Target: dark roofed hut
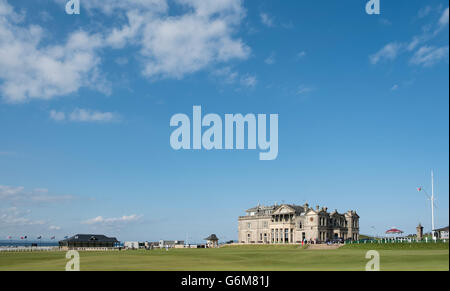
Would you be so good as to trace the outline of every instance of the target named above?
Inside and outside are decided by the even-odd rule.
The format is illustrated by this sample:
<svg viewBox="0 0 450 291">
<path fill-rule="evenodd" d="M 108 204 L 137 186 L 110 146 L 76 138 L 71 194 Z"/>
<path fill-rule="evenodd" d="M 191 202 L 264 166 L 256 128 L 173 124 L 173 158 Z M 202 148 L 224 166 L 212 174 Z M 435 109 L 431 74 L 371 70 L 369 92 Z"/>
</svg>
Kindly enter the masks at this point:
<svg viewBox="0 0 450 291">
<path fill-rule="evenodd" d="M 217 248 L 219 244 L 218 245 L 219 238 L 215 235 L 217 234 L 213 234 L 208 237 L 204 239 L 207 241 L 206 247 L 207 245 L 207 248 Z"/>
<path fill-rule="evenodd" d="M 98 248 L 102 248 L 109 249 L 116 248 L 120 246 L 120 242 L 114 237 L 111 238 L 104 235 L 86 234 L 78 234 L 74 236 L 61 241 L 59 241 L 59 247 L 65 249 L 75 249 Z"/>
</svg>

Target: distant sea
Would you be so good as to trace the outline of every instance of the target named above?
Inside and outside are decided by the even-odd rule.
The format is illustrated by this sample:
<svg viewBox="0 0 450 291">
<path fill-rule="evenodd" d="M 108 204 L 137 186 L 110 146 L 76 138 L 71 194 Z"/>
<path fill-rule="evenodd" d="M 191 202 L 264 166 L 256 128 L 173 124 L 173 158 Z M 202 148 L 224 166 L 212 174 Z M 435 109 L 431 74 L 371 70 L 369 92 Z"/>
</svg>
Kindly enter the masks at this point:
<svg viewBox="0 0 450 291">
<path fill-rule="evenodd" d="M 0 240 L 0 247 L 9 247 L 7 246 L 14 247 L 29 247 L 33 245 L 31 244 L 36 244 L 39 246 L 46 246 L 44 247 L 51 246 L 58 246 L 58 242 L 56 241 L 45 241 L 19 240 L 21 241 L 15 240 Z"/>
</svg>

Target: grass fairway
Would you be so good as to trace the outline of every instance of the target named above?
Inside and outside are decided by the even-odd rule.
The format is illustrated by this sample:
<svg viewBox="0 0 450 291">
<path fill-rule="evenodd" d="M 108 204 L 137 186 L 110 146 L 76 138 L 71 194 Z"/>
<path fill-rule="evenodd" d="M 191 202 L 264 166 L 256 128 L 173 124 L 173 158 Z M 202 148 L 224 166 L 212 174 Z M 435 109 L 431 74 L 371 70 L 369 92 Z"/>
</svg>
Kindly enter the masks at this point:
<svg viewBox="0 0 450 291">
<path fill-rule="evenodd" d="M 80 252 L 80 263 L 82 271 L 118 270 L 132 270 L 205 271 L 247 271 L 316 270 L 321 271 L 364 270 L 367 262 L 365 255 L 370 246 L 358 246 L 354 245 L 334 250 L 314 250 L 302 249 L 296 246 L 266 246 L 226 247 L 218 249 L 189 249 L 141 251 L 101 252 Z M 443 248 L 433 247 L 409 249 L 404 249 L 397 247 L 378 249 L 381 254 L 381 270 L 449 270 L 449 254 L 448 246 Z M 0 270 L 49 270 L 64 271 L 67 260 L 64 252 L 42 252 L 40 253 L 0 253 Z"/>
</svg>

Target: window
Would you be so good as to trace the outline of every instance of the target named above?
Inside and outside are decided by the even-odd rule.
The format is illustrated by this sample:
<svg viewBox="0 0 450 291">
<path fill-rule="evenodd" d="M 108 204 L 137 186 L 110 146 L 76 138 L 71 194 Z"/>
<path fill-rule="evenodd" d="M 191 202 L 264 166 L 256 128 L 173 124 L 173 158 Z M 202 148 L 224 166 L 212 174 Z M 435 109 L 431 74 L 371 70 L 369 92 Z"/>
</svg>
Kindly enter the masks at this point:
<svg viewBox="0 0 450 291">
<path fill-rule="evenodd" d="M 247 226 L 249 230 L 251 227 L 251 223 L 248 223 Z"/>
<path fill-rule="evenodd" d="M 299 222 L 299 229 L 302 229 L 303 227 L 302 222 Z"/>
</svg>

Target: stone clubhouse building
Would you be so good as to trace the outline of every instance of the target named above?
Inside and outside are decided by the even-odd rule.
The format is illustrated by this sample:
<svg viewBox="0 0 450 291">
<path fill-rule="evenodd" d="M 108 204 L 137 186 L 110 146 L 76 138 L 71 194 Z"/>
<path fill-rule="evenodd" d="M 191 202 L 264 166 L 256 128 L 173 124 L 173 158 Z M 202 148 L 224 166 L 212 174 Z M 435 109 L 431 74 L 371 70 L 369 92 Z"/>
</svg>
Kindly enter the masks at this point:
<svg viewBox="0 0 450 291">
<path fill-rule="evenodd" d="M 336 210 L 330 213 L 326 207 L 321 208 L 317 205 L 315 209 L 309 207 L 308 202 L 301 206 L 285 204 L 280 205 L 266 206 L 259 205 L 246 211 L 248 215 L 239 217 L 238 221 L 239 243 L 250 244 L 259 244 L 300 243 L 304 241 L 319 243 L 323 243 L 333 239 L 354 240 L 359 240 L 359 217 L 356 211 L 351 210 L 345 213 L 340 213 Z"/>
</svg>

